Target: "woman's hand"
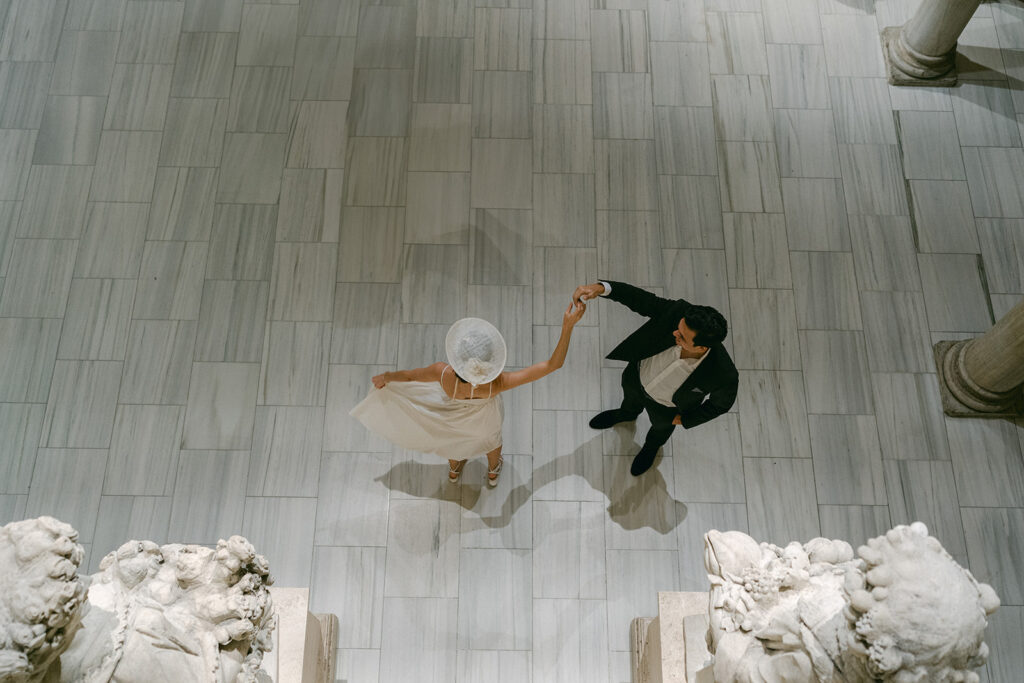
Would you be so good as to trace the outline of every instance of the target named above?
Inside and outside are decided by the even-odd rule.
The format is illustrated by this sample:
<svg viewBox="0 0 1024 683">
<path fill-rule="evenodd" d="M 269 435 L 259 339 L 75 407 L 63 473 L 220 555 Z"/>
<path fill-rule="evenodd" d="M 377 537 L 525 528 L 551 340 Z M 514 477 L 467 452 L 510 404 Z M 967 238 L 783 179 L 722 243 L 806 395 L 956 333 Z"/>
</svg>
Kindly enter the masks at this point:
<svg viewBox="0 0 1024 683">
<path fill-rule="evenodd" d="M 571 329 L 583 316 L 586 310 L 586 304 L 579 302 L 577 303 L 571 303 L 565 312 L 563 318 L 563 329 Z"/>
<path fill-rule="evenodd" d="M 371 380 L 375 388 L 381 389 L 387 384 L 389 380 L 388 376 L 390 373 L 386 372 L 372 377 Z"/>
</svg>

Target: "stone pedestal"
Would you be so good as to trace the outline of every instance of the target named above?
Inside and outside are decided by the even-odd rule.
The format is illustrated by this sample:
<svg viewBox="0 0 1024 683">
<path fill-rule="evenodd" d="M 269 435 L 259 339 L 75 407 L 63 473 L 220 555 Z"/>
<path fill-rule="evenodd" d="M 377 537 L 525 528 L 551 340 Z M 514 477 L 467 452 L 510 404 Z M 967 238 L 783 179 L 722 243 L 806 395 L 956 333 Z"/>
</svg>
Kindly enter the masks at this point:
<svg viewBox="0 0 1024 683">
<path fill-rule="evenodd" d="M 708 629 L 708 593 L 692 592 L 658 592 L 659 613 L 657 617 L 637 617 L 631 624 L 631 655 L 633 674 L 633 683 L 714 683 L 710 669 L 705 666 L 710 659 L 705 637 Z"/>
<path fill-rule="evenodd" d="M 273 634 L 273 649 L 264 656 L 262 668 L 274 683 L 335 683 L 336 646 L 338 629 L 338 617 L 332 614 L 312 614 L 308 611 L 309 603 L 309 588 L 286 588 L 270 587 L 270 591 L 275 611 L 278 617 L 278 625 Z"/>
<path fill-rule="evenodd" d="M 882 31 L 882 43 L 887 65 L 889 83 L 894 85 L 927 86 L 951 86 L 956 84 L 955 56 L 957 40 L 980 3 L 980 0 L 922 0 L 914 16 L 901 27 L 888 27 Z"/>
<path fill-rule="evenodd" d="M 980 338 L 962 341 L 940 341 L 933 347 L 939 380 L 944 412 L 953 417 L 1011 418 L 1024 415 L 1024 298 Z"/>
</svg>

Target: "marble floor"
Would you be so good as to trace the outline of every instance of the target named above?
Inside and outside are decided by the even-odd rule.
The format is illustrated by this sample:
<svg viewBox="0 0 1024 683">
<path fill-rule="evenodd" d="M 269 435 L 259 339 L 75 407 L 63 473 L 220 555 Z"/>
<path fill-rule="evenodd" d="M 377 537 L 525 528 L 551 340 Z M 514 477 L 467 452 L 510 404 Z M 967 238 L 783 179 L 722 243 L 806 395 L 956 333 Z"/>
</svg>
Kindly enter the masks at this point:
<svg viewBox="0 0 1024 683">
<path fill-rule="evenodd" d="M 701 533 L 710 528 L 741 529 L 774 543 L 825 535 L 859 543 L 896 523 L 923 520 L 954 556 L 999 592 L 1004 604 L 992 621 L 987 682 L 1019 682 L 1024 668 L 1024 423 L 943 418 L 930 344 L 980 334 L 1024 295 L 1024 6 L 1017 0 L 983 4 L 960 39 L 960 86 L 948 90 L 888 87 L 877 33 L 908 18 L 914 0 L 277 0 L 0 0 L 0 435 L 0 522 L 48 513 L 76 525 L 93 571 L 104 554 L 129 538 L 209 544 L 240 531 L 268 556 L 280 585 L 311 586 L 314 609 L 340 615 L 338 680 L 353 683 L 630 681 L 628 622 L 655 613 L 658 590 L 703 590 Z M 653 471 L 635 480 L 627 468 L 647 425 L 599 434 L 586 426 L 592 412 L 617 405 L 620 364 L 601 359 L 640 320 L 610 300 L 595 303 L 578 328 L 564 369 L 506 397 L 506 468 L 495 491 L 483 486 L 483 460 L 468 464 L 461 487 L 447 485 L 443 461 L 390 447 L 347 417 L 377 371 L 438 361 L 447 325 L 466 314 L 490 318 L 506 333 L 514 368 L 548 356 L 572 287 L 601 276 L 719 307 L 732 323 L 728 345 L 742 374 L 733 411 L 695 430 L 676 432 Z"/>
</svg>

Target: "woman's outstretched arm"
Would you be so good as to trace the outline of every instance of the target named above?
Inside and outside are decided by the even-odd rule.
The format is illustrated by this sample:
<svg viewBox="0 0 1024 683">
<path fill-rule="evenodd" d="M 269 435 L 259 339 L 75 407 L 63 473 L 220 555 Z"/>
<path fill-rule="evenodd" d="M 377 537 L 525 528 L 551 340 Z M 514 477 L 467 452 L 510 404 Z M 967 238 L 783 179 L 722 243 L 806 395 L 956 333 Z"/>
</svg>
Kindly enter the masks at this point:
<svg viewBox="0 0 1024 683">
<path fill-rule="evenodd" d="M 431 365 L 421 368 L 385 372 L 375 376 L 371 380 L 374 386 L 379 389 L 384 387 L 388 382 L 420 381 L 423 382 L 435 381 L 439 381 L 441 377 L 441 373 L 446 366 L 444 362 L 438 362 Z"/>
<path fill-rule="evenodd" d="M 580 302 L 576 304 L 571 303 L 564 314 L 561 334 L 550 359 L 535 364 L 521 370 L 502 373 L 500 387 L 502 391 L 534 381 L 547 375 L 562 367 L 565 360 L 573 328 L 582 317 L 586 309 L 586 304 Z"/>
</svg>

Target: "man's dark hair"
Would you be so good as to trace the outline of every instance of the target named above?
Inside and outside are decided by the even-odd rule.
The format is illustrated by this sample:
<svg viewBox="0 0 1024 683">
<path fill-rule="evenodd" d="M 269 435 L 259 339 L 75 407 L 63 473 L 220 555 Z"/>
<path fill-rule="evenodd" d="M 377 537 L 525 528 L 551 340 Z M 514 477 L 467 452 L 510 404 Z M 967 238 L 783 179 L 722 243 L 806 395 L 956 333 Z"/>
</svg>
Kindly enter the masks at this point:
<svg viewBox="0 0 1024 683">
<path fill-rule="evenodd" d="M 694 344 L 707 347 L 720 343 L 726 338 L 728 331 L 727 322 L 720 312 L 713 307 L 700 305 L 691 305 L 686 311 L 683 317 L 687 326 L 695 332 Z"/>
</svg>

